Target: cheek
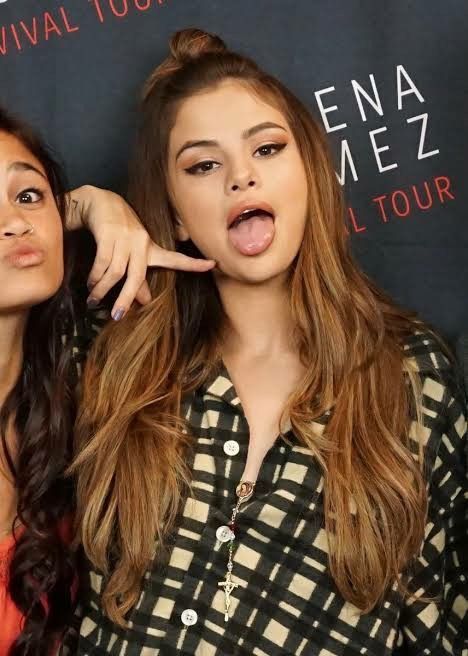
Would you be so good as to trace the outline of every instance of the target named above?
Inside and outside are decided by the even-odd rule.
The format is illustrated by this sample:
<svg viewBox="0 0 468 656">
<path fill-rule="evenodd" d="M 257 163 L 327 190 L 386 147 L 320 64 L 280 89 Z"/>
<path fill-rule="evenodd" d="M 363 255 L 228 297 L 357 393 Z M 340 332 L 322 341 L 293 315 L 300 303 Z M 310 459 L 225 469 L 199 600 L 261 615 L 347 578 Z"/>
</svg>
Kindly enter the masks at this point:
<svg viewBox="0 0 468 656">
<path fill-rule="evenodd" d="M 213 234 L 216 230 L 220 220 L 220 201 L 219 194 L 214 184 L 206 184 L 202 185 L 197 185 L 197 190 L 187 184 L 185 190 L 181 190 L 175 203 L 176 208 L 179 216 L 190 237 L 197 245 L 211 243 Z"/>
<path fill-rule="evenodd" d="M 288 169 L 288 185 L 290 189 L 294 189 L 294 192 L 297 196 L 298 201 L 305 205 L 307 203 L 308 189 L 307 179 L 305 169 L 298 152 L 292 164 Z"/>
<path fill-rule="evenodd" d="M 54 284 L 61 283 L 64 272 L 64 238 L 62 222 L 58 213 L 48 224 L 47 229 L 44 233 L 44 242 L 47 248 L 49 256 L 49 263 L 48 270 L 53 281 L 50 281 Z"/>
<path fill-rule="evenodd" d="M 61 224 L 57 234 L 55 247 L 54 250 L 54 261 L 56 264 L 56 269 L 57 275 L 61 282 L 63 278 L 64 272 L 64 249 L 63 232 Z"/>
<path fill-rule="evenodd" d="M 295 226 L 299 229 L 303 229 L 305 225 L 308 208 L 308 185 L 305 171 L 301 161 L 294 162 L 292 166 L 287 169 L 287 172 L 283 179 L 284 183 L 283 189 L 288 191 L 283 197 L 284 208 L 286 212 L 293 220 Z"/>
</svg>

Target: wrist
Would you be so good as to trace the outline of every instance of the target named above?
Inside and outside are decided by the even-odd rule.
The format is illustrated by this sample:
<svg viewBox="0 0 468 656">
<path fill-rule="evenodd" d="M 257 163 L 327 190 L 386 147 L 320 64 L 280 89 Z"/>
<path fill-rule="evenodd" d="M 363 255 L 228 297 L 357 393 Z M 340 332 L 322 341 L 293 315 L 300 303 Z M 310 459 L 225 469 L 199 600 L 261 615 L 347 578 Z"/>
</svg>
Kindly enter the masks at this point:
<svg viewBox="0 0 468 656">
<path fill-rule="evenodd" d="M 100 191 L 98 188 L 91 185 L 83 185 L 69 192 L 69 203 L 66 221 L 66 229 L 71 231 L 83 228 L 89 228 L 89 218 L 91 206 L 96 193 Z"/>
</svg>

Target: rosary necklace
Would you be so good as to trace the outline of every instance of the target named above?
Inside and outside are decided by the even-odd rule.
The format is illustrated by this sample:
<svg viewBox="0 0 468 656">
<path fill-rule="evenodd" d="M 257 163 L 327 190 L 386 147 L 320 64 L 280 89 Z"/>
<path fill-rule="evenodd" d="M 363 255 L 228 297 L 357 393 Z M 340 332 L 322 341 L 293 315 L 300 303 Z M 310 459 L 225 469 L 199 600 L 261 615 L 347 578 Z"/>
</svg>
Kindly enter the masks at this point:
<svg viewBox="0 0 468 656">
<path fill-rule="evenodd" d="M 237 526 L 236 521 L 237 515 L 242 504 L 250 499 L 253 494 L 255 486 L 255 482 L 241 481 L 236 489 L 237 502 L 232 512 L 231 520 L 228 525 L 231 532 L 228 548 L 228 557 L 227 572 L 224 580 L 219 582 L 218 586 L 224 589 L 225 605 L 225 622 L 229 621 L 229 613 L 231 602 L 231 593 L 240 585 L 232 580 L 233 560 L 234 543 L 236 538 Z"/>
</svg>

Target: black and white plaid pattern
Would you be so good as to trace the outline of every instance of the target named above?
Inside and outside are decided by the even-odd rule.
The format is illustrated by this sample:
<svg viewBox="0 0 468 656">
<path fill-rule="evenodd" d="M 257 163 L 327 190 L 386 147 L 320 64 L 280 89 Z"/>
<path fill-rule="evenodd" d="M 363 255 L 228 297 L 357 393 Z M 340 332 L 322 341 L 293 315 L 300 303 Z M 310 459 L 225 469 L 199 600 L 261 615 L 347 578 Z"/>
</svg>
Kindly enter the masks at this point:
<svg viewBox="0 0 468 656">
<path fill-rule="evenodd" d="M 254 496 L 241 509 L 238 517 L 239 531 L 232 578 L 241 585 L 232 593 L 231 618 L 224 622 L 224 594 L 217 584 L 225 578 L 228 544 L 217 541 L 216 530 L 228 524 L 235 499 L 235 488 L 242 475 L 248 447 L 248 426 L 238 398 L 226 371 L 221 371 L 212 382 L 186 401 L 186 417 L 197 442 L 193 462 L 193 495 L 187 500 L 165 562 L 154 564 L 147 572 L 139 602 L 130 615 L 127 630 L 112 625 L 101 612 L 100 599 L 104 579 L 96 571 L 90 574 L 90 594 L 84 604 L 78 650 L 80 655 L 151 656 L 282 656 L 295 654 L 303 656 L 408 656 L 468 654 L 466 623 L 467 607 L 466 460 L 466 423 L 463 400 L 451 379 L 450 366 L 431 337 L 420 334 L 407 345 L 408 356 L 419 371 L 423 381 L 425 451 L 429 475 L 430 505 L 425 538 L 419 558 L 412 568 L 411 588 L 417 595 L 438 599 L 431 603 L 401 600 L 394 589 L 387 593 L 384 603 L 365 616 L 341 598 L 328 571 L 327 541 L 323 525 L 323 474 L 307 448 L 302 447 L 290 432 L 290 444 L 280 438 L 267 455 L 261 469 Z M 237 455 L 228 455 L 223 448 L 229 440 L 240 446 Z M 326 415 L 316 421 L 315 430 L 323 432 L 327 421 Z"/>
<path fill-rule="evenodd" d="M 86 308 L 86 304 L 81 295 L 77 294 L 74 300 L 74 312 L 73 323 L 70 330 L 64 340 L 71 339 L 71 345 L 74 368 L 74 374 L 76 374 L 76 384 L 80 380 L 84 364 L 89 350 L 94 340 L 109 320 L 110 316 L 109 310 L 103 305 L 91 310 Z"/>
</svg>

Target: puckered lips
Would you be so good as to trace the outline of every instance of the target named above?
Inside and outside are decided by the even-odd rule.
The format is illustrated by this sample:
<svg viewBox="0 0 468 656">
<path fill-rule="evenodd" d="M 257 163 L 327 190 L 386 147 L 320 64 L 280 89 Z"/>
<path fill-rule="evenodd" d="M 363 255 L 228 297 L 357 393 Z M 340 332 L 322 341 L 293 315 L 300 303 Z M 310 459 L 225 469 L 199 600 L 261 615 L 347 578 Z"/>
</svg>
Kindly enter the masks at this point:
<svg viewBox="0 0 468 656">
<path fill-rule="evenodd" d="M 275 234 L 275 214 L 273 208 L 266 202 L 254 200 L 249 200 L 238 203 L 234 206 L 229 213 L 227 219 L 228 234 L 230 242 L 237 251 L 244 255 L 251 256 L 258 255 L 266 251 L 271 244 Z"/>
<path fill-rule="evenodd" d="M 40 265 L 45 261 L 45 252 L 39 247 L 27 244 L 22 244 L 14 247 L 7 252 L 3 259 L 11 266 L 21 269 Z"/>
</svg>

